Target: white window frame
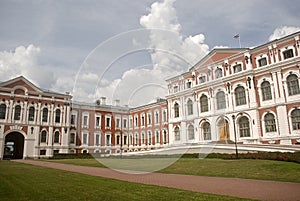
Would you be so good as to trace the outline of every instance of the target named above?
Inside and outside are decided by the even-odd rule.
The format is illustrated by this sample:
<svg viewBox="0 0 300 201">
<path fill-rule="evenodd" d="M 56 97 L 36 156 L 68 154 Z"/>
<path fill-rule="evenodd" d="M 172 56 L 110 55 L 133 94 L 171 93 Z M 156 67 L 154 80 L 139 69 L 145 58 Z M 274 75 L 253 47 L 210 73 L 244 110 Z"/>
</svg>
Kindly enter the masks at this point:
<svg viewBox="0 0 300 201">
<path fill-rule="evenodd" d="M 101 123 L 102 119 L 101 118 L 101 114 L 97 113 L 95 114 L 95 128 L 97 129 L 101 129 Z M 99 125 L 96 124 L 97 122 L 97 118 L 99 118 Z"/>
<path fill-rule="evenodd" d="M 83 112 L 82 115 L 82 128 L 89 128 L 89 112 Z M 85 125 L 85 117 L 87 117 L 87 121 Z"/>
<path fill-rule="evenodd" d="M 101 146 L 101 133 L 97 132 L 95 133 L 94 134 L 94 145 L 97 146 Z M 99 141 L 97 145 L 97 142 L 97 136 L 99 136 Z"/>
</svg>

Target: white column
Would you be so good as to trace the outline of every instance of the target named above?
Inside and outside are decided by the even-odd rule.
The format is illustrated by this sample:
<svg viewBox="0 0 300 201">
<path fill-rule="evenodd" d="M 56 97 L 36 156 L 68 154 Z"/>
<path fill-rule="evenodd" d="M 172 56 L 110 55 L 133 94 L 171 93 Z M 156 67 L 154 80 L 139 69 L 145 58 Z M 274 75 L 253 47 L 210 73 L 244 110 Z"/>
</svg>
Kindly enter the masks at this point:
<svg viewBox="0 0 300 201">
<path fill-rule="evenodd" d="M 275 63 L 274 62 L 274 57 L 273 53 L 274 55 L 273 50 L 271 45 L 267 47 L 269 48 L 269 49 L 270 63 L 271 64 Z"/>
<path fill-rule="evenodd" d="M 40 124 L 41 120 L 41 105 L 40 101 L 37 105 L 36 113 L 35 117 L 36 115 L 36 120 L 35 118 L 36 122 L 35 120 L 36 124 Z"/>
<path fill-rule="evenodd" d="M 279 55 L 278 57 L 279 53 L 279 52 L 276 44 L 273 45 L 274 51 L 273 51 L 275 58 L 275 63 L 278 62 L 279 62 Z"/>
<path fill-rule="evenodd" d="M 278 97 L 279 97 L 279 100 L 278 98 L 277 103 L 284 103 L 285 101 L 284 87 L 283 85 L 282 76 L 280 71 L 278 71 L 277 73 L 276 71 L 277 77 L 278 80 L 276 80 L 277 86 L 280 93 Z"/>
<path fill-rule="evenodd" d="M 299 36 L 295 36 L 296 50 L 298 57 L 300 53 L 300 43 Z"/>
<path fill-rule="evenodd" d="M 253 107 L 257 107 L 257 102 L 259 101 L 255 98 L 257 98 L 255 88 L 253 81 L 254 77 L 253 79 L 253 76 L 248 76 L 251 78 L 250 82 L 250 86 L 247 80 L 248 89 L 248 93 L 250 102 L 250 106 L 251 108 Z M 251 85 L 251 89 L 250 87 Z"/>
<path fill-rule="evenodd" d="M 54 104 L 51 104 L 50 109 L 50 113 L 49 120 L 51 127 L 53 125 L 54 113 Z"/>
<path fill-rule="evenodd" d="M 21 114 L 22 117 L 21 122 L 24 123 L 28 123 L 28 118 L 25 117 L 27 117 L 28 109 L 27 104 L 28 106 L 28 101 L 25 101 L 23 105 L 23 106 Z"/>
<path fill-rule="evenodd" d="M 11 123 L 12 121 L 14 109 L 13 108 L 13 100 L 10 100 L 9 108 L 8 119 L 8 123 Z"/>
<path fill-rule="evenodd" d="M 288 119 L 287 111 L 286 106 L 282 105 L 278 105 L 276 109 L 277 109 L 277 116 L 278 122 L 277 129 L 279 132 L 280 136 L 287 136 L 289 134 Z"/>
<path fill-rule="evenodd" d="M 248 52 L 244 54 L 244 57 L 249 59 L 245 61 L 246 63 L 246 70 L 251 70 L 252 68 L 251 56 L 249 52 Z"/>
</svg>

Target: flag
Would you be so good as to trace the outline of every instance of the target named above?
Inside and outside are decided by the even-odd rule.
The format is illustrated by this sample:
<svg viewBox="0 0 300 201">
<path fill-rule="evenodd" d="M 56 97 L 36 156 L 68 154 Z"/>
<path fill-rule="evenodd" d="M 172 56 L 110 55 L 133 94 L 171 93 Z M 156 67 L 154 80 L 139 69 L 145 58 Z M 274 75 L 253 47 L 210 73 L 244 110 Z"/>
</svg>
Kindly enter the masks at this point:
<svg viewBox="0 0 300 201">
<path fill-rule="evenodd" d="M 241 35 L 237 34 L 233 37 L 236 39 L 240 37 L 240 36 Z"/>
</svg>

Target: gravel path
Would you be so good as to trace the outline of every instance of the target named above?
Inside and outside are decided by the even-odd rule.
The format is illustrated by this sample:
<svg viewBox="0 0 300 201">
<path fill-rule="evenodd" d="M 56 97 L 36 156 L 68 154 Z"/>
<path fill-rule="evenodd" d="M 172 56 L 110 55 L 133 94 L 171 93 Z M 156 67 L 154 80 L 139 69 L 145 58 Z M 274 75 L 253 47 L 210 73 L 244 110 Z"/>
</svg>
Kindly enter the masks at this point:
<svg viewBox="0 0 300 201">
<path fill-rule="evenodd" d="M 248 179 L 211 177 L 201 176 L 197 176 L 174 174 L 151 173 L 141 174 L 132 174 L 124 173 L 106 168 L 91 167 L 72 165 L 41 161 L 37 160 L 17 160 L 17 162 L 52 168 L 74 172 L 90 175 L 98 176 L 131 182 L 155 185 L 188 190 L 199 192 L 232 196 L 255 199 L 266 200 L 295 201 L 300 200 L 300 183 L 284 182 L 268 181 Z"/>
</svg>

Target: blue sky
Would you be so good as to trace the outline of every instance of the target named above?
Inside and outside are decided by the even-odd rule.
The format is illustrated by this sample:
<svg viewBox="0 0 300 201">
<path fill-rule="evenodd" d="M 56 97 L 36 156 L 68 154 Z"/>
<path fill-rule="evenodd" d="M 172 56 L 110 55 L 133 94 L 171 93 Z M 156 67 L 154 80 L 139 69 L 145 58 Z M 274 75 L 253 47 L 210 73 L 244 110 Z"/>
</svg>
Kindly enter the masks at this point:
<svg viewBox="0 0 300 201">
<path fill-rule="evenodd" d="M 195 59 L 199 59 L 215 46 L 238 47 L 238 41 L 232 37 L 239 32 L 243 47 L 253 47 L 267 42 L 276 29 L 278 37 L 300 28 L 300 3 L 296 0 L 289 0 L 285 1 L 275 0 L 257 1 L 259 0 L 243 1 L 233 0 L 229 1 L 221 0 L 206 1 L 202 0 L 172 0 L 160 1 L 156 4 L 151 0 L 91 0 L 87 1 L 75 0 L 52 1 L 48 0 L 31 0 L 23 1 L 1 0 L 0 5 L 0 82 L 22 74 L 41 87 L 61 92 L 73 90 L 80 68 L 94 49 L 116 35 L 133 30 L 144 28 L 152 28 L 167 29 L 175 33 L 172 43 L 186 43 L 184 52 L 189 51 L 193 54 L 199 54 Z M 166 65 L 166 61 L 162 62 L 164 55 L 155 55 L 151 52 L 143 51 L 117 60 L 113 69 L 107 74 L 108 78 L 103 80 L 102 75 L 85 75 L 87 86 L 80 88 L 83 97 L 89 97 L 84 101 L 92 101 L 99 96 L 110 96 L 108 92 L 116 89 L 107 86 L 120 85 L 120 80 L 132 80 L 125 77 L 131 73 L 138 80 L 139 74 L 144 75 L 149 73 L 149 77 L 158 75 L 158 72 L 152 72 L 151 64 Z M 99 90 L 90 94 L 82 92 L 89 88 L 88 83 L 93 78 L 99 85 Z M 190 36 L 193 41 L 197 40 L 201 47 L 197 49 L 190 48 L 190 41 L 183 41 Z M 157 37 L 149 46 L 169 49 L 160 45 Z M 187 65 L 168 75 L 175 75 L 187 69 Z M 165 75 L 167 70 L 163 68 L 158 70 Z M 119 49 L 115 43 L 111 51 Z M 147 20 L 141 20 L 141 16 L 148 16 Z M 128 88 L 127 83 L 121 83 Z M 142 69 L 140 71 L 131 69 Z M 163 84 L 160 79 L 158 83 Z M 121 96 L 117 99 L 125 98 Z"/>
</svg>

